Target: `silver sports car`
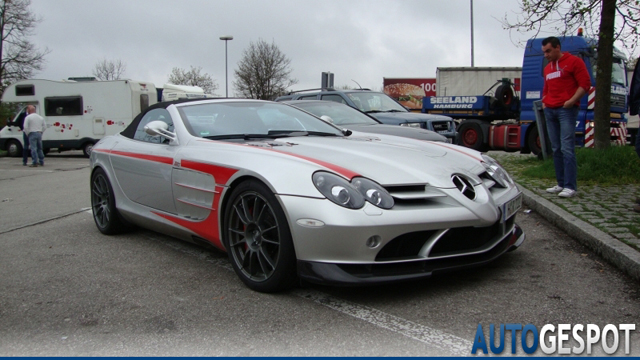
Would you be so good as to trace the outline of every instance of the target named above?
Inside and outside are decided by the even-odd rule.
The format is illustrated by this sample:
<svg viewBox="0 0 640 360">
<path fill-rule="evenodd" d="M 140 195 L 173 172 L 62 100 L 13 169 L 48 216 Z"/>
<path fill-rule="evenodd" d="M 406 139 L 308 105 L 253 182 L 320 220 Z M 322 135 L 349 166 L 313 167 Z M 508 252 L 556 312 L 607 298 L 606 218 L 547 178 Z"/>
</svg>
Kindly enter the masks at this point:
<svg viewBox="0 0 640 360">
<path fill-rule="evenodd" d="M 348 285 L 380 283 L 425 277 L 435 272 L 482 264 L 520 246 L 524 240 L 524 233 L 514 222 L 522 201 L 521 193 L 507 173 L 493 159 L 473 150 L 440 142 L 423 141 L 386 135 L 358 133 L 340 129 L 290 105 L 256 100 L 208 99 L 159 103 L 142 112 L 121 134 L 103 138 L 91 152 L 91 201 L 96 226 L 104 234 L 115 234 L 137 225 L 196 243 L 210 245 L 227 252 L 235 272 L 247 286 L 257 291 L 272 292 L 291 287 L 299 278 L 310 282 Z"/>
</svg>

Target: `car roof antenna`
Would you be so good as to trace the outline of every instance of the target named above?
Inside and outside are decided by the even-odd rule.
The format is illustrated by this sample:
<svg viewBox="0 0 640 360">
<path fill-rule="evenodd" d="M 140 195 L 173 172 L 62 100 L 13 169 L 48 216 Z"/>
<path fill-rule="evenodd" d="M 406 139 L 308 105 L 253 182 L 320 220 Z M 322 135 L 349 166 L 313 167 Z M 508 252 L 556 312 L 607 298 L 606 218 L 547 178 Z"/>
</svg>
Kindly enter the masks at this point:
<svg viewBox="0 0 640 360">
<path fill-rule="evenodd" d="M 353 81 L 358 85 L 360 90 L 362 90 L 363 89 L 359 83 L 352 79 L 351 80 Z"/>
</svg>

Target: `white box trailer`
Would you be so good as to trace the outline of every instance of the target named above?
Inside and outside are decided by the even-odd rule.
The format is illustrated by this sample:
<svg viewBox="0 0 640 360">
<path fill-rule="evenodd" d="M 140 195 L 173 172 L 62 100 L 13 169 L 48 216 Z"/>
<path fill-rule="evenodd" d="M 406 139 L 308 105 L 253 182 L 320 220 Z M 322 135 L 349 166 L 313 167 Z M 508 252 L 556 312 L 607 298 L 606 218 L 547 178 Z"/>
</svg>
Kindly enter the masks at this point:
<svg viewBox="0 0 640 360">
<path fill-rule="evenodd" d="M 522 67 L 438 67 L 436 75 L 436 96 L 449 96 L 482 95 L 500 80 L 504 78 L 510 79 L 519 95 L 522 72 Z M 492 96 L 494 89 L 486 94 Z"/>
<path fill-rule="evenodd" d="M 43 146 L 45 151 L 55 148 L 59 151 L 72 150 L 82 150 L 88 157 L 94 144 L 104 136 L 116 134 L 125 129 L 134 117 L 149 106 L 157 102 L 157 93 L 153 83 L 128 80 L 102 81 L 56 81 L 37 79 L 19 81 L 6 88 L 2 96 L 2 102 L 22 104 L 21 110 L 16 115 L 13 120 L 0 130 L 0 149 L 7 150 L 10 156 L 21 156 L 24 143 L 21 129 L 16 125 L 26 116 L 26 105 L 35 105 L 37 113 L 45 118 L 47 128 L 43 135 Z"/>
</svg>

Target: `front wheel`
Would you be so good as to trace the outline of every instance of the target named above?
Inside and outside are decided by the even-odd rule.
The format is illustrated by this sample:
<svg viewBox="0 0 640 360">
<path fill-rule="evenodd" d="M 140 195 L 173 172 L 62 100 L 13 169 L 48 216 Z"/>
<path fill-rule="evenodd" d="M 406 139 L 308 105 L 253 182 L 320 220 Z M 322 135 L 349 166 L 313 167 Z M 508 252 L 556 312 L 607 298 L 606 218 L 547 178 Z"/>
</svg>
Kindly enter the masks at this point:
<svg viewBox="0 0 640 360">
<path fill-rule="evenodd" d="M 229 258 L 236 273 L 249 288 L 262 292 L 274 292 L 283 290 L 292 287 L 297 277 L 295 253 L 291 233 L 284 213 L 275 196 L 267 186 L 260 182 L 253 180 L 242 183 L 233 190 L 225 210 L 223 234 L 223 241 L 228 253 Z"/>
</svg>

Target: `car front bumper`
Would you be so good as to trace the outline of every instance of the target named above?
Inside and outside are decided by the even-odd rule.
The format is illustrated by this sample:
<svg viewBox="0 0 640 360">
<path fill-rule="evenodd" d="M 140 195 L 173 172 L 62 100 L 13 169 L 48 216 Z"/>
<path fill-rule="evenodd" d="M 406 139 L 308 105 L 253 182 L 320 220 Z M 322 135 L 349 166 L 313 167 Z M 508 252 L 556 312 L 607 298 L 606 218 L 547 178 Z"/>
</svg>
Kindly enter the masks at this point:
<svg viewBox="0 0 640 360">
<path fill-rule="evenodd" d="M 516 249 L 524 242 L 525 235 L 519 225 L 514 225 L 513 229 L 495 243 L 493 247 L 485 251 L 471 254 L 431 259 L 424 259 L 402 262 L 376 263 L 364 264 L 332 263 L 298 260 L 297 266 L 300 279 L 313 283 L 317 283 L 333 285 L 369 285 L 412 280 L 429 277 L 435 273 L 457 270 L 470 267 L 480 266 L 495 259 L 504 253 Z"/>
</svg>

